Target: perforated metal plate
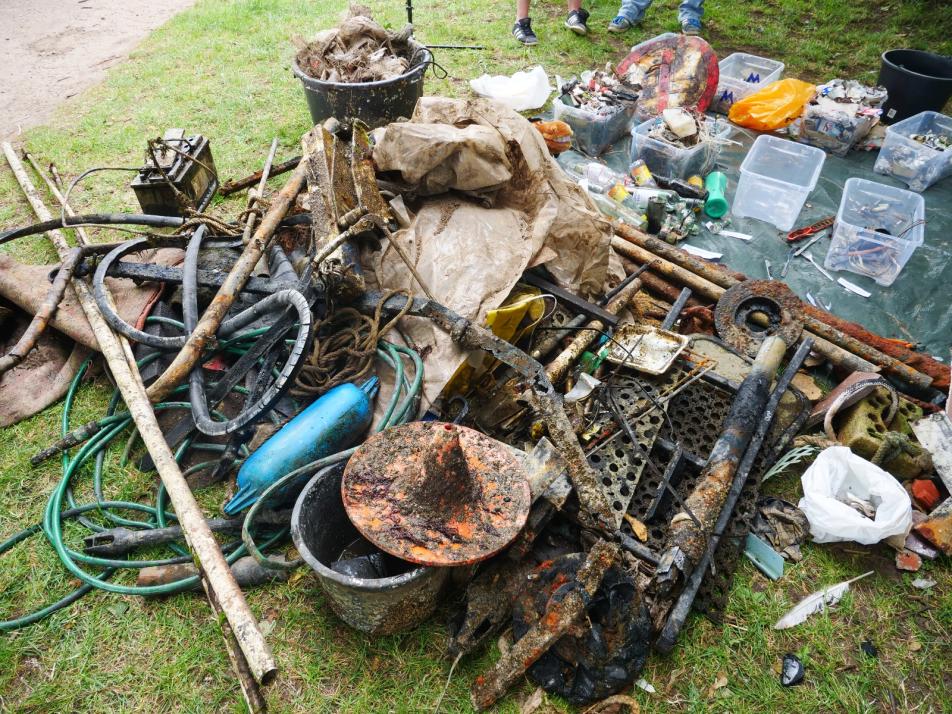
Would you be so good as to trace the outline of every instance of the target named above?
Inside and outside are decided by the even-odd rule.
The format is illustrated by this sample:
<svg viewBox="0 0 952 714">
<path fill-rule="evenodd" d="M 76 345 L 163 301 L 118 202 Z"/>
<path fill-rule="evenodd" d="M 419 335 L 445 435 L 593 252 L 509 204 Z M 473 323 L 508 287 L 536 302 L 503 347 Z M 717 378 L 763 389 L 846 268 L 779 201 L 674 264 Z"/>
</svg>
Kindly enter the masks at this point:
<svg viewBox="0 0 952 714">
<path fill-rule="evenodd" d="M 613 378 L 611 384 L 612 395 L 621 412 L 630 420 L 632 431 L 638 439 L 638 445 L 634 448 L 626 430 L 619 428 L 614 435 L 589 452 L 589 462 L 600 471 L 602 485 L 611 502 L 616 528 L 621 526 L 646 468 L 646 457 L 650 454 L 664 421 L 663 409 L 652 403 L 663 392 L 685 377 L 685 371 L 680 365 L 663 374 L 655 377 L 620 374 Z M 613 420 L 607 414 L 600 422 L 607 427 Z"/>
</svg>

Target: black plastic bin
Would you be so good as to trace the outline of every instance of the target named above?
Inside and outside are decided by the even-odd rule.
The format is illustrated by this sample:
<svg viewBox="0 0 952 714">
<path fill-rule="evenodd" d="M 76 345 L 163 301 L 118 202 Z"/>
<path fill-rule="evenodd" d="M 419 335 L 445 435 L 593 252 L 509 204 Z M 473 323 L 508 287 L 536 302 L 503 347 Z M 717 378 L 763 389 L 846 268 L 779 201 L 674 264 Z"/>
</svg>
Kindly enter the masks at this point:
<svg viewBox="0 0 952 714">
<path fill-rule="evenodd" d="M 326 82 L 310 77 L 303 72 L 295 59 L 292 64 L 293 72 L 302 82 L 311 117 L 315 125 L 320 124 L 333 116 L 344 124 L 350 124 L 353 119 L 359 119 L 371 129 L 386 125 L 402 117 L 407 118 L 411 116 L 417 101 L 423 94 L 424 75 L 433 58 L 429 50 L 411 40 L 410 46 L 414 63 L 406 73 L 393 79 L 370 82 L 356 83 Z"/>
<path fill-rule="evenodd" d="M 925 51 L 906 49 L 895 49 L 883 53 L 878 83 L 888 90 L 888 98 L 882 114 L 884 123 L 892 124 L 925 111 L 941 112 L 952 95 L 952 57 L 939 55 Z"/>
</svg>

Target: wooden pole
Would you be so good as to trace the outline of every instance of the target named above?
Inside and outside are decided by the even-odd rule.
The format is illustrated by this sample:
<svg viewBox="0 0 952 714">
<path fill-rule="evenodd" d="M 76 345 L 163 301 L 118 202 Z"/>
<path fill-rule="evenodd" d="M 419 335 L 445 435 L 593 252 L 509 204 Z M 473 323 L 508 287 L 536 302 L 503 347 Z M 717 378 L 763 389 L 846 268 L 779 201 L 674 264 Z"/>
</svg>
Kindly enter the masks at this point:
<svg viewBox="0 0 952 714">
<path fill-rule="evenodd" d="M 91 328 L 130 413 L 153 460 L 174 508 L 187 543 L 197 557 L 209 598 L 220 607 L 255 679 L 265 685 L 278 671 L 272 654 L 240 589 L 235 581 L 216 541 L 162 433 L 138 372 L 130 363 L 131 348 L 126 340 L 115 335 L 100 313 L 89 285 L 74 277 L 71 286 Z M 53 219 L 30 180 L 22 164 L 9 143 L 3 142 L 2 149 L 17 180 L 39 219 L 46 222 Z M 62 231 L 55 229 L 47 233 L 62 260 L 68 255 L 70 248 Z"/>
</svg>

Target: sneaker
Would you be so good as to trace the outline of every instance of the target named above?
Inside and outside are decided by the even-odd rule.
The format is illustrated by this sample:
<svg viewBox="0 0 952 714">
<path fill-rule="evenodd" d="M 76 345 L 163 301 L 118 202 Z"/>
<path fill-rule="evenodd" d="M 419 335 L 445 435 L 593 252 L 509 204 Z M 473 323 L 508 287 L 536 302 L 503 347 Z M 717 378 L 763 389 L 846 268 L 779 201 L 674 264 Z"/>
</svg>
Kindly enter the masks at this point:
<svg viewBox="0 0 952 714">
<path fill-rule="evenodd" d="M 701 35 L 702 25 L 699 19 L 690 18 L 682 21 L 681 24 L 681 30 L 683 34 L 693 36 Z"/>
<path fill-rule="evenodd" d="M 616 16 L 608 25 L 607 30 L 612 33 L 623 33 L 630 29 L 640 22 L 640 20 L 634 21 L 634 22 L 623 16 Z"/>
<path fill-rule="evenodd" d="M 518 20 L 513 26 L 512 33 L 516 40 L 524 45 L 529 46 L 538 44 L 538 39 L 531 27 L 531 21 L 529 17 Z"/>
<path fill-rule="evenodd" d="M 571 30 L 578 35 L 588 35 L 588 28 L 586 23 L 589 16 L 589 12 L 583 9 L 579 9 L 569 13 L 568 17 L 565 22 L 565 27 Z"/>
</svg>

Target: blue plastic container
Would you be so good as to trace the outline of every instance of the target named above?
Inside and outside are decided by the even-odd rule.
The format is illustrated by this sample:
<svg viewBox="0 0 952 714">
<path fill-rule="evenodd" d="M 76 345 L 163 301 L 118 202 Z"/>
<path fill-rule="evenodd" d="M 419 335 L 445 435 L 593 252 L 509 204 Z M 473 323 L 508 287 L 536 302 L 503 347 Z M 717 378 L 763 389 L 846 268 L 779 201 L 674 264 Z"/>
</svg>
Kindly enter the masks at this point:
<svg viewBox="0 0 952 714">
<path fill-rule="evenodd" d="M 269 486 L 288 473 L 309 463 L 344 450 L 358 441 L 371 424 L 373 415 L 372 402 L 377 390 L 377 378 L 372 378 L 360 387 L 350 383 L 337 386 L 316 400 L 286 424 L 251 455 L 240 468 L 237 477 L 238 491 L 223 509 L 226 514 L 234 515 L 251 506 Z M 282 498 L 296 495 L 296 484 L 291 483 L 276 495 L 274 506 L 281 505 Z M 302 486 L 312 474 L 303 474 L 300 482 Z"/>
</svg>

